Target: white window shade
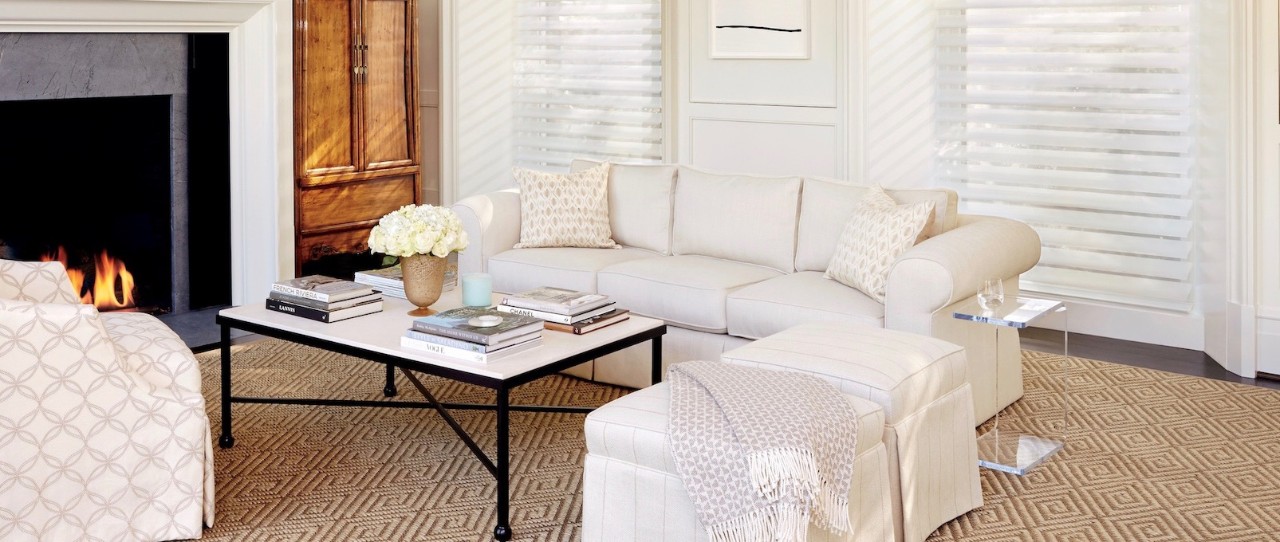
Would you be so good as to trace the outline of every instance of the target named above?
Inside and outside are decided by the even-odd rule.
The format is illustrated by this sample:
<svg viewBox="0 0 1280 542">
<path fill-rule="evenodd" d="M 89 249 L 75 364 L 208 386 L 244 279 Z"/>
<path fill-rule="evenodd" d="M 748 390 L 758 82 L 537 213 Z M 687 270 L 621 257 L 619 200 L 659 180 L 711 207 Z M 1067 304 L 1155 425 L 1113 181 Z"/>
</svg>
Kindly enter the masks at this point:
<svg viewBox="0 0 1280 542">
<path fill-rule="evenodd" d="M 589 158 L 619 162 L 654 162 L 662 160 L 662 83 L 661 0 L 522 0 L 518 3 L 515 78 L 515 131 L 516 163 L 526 167 L 565 169 L 573 158 Z"/>
<path fill-rule="evenodd" d="M 1040 264 L 1022 277 L 1023 290 L 1176 311 L 1193 309 L 1194 270 L 1192 189 L 1193 183 L 1192 0 L 1107 1 L 1103 0 L 939 0 L 938 36 L 939 177 L 961 194 L 962 212 L 1002 216 L 1022 220 L 1037 230 L 1044 246 Z"/>
</svg>

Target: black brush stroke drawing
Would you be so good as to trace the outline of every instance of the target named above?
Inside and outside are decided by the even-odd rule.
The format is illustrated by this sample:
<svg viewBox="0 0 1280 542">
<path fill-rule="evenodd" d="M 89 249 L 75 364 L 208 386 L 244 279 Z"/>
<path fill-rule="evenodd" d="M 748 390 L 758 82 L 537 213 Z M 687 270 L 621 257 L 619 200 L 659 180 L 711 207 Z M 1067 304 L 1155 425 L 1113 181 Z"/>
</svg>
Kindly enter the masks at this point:
<svg viewBox="0 0 1280 542">
<path fill-rule="evenodd" d="M 783 32 L 801 32 L 803 29 L 788 29 L 771 27 L 750 25 L 718 25 L 714 28 L 720 29 L 729 28 L 750 29 Z"/>
</svg>

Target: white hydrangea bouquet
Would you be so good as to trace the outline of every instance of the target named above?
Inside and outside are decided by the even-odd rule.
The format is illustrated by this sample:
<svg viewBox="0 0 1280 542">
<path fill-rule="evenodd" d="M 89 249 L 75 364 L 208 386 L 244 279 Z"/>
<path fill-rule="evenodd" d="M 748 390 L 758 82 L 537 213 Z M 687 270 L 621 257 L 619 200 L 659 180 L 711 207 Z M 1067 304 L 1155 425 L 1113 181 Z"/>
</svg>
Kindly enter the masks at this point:
<svg viewBox="0 0 1280 542">
<path fill-rule="evenodd" d="M 465 249 L 468 244 L 468 238 L 456 213 L 450 209 L 428 204 L 417 205 L 408 204 L 382 217 L 370 233 L 368 245 L 372 251 L 398 257 L 427 254 L 443 258 L 453 252 Z"/>
</svg>

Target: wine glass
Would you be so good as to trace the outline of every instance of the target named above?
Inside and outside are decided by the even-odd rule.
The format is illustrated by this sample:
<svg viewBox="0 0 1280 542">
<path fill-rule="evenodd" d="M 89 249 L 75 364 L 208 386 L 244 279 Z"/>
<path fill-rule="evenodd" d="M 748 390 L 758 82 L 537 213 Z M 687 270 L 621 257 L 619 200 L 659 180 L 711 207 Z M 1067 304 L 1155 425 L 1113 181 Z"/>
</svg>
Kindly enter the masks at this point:
<svg viewBox="0 0 1280 542">
<path fill-rule="evenodd" d="M 979 303 L 983 309 L 990 311 L 999 307 L 1003 304 L 1004 298 L 1003 281 L 1000 279 L 986 279 L 978 292 L 978 299 Z"/>
</svg>

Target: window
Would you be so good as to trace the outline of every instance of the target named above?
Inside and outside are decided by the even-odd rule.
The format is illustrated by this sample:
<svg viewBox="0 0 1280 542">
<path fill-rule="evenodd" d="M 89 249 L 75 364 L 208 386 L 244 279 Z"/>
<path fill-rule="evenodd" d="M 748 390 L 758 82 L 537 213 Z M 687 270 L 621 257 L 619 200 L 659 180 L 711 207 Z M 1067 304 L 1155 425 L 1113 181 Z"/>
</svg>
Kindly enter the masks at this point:
<svg viewBox="0 0 1280 542">
<path fill-rule="evenodd" d="M 566 169 L 572 158 L 583 157 L 620 162 L 656 162 L 662 160 L 662 85 L 661 0 L 520 0 L 517 13 L 515 84 L 515 144 L 517 165 L 550 169 Z"/>
<path fill-rule="evenodd" d="M 1039 232 L 1044 247 L 1040 264 L 1022 277 L 1023 290 L 1183 312 L 1193 308 L 1194 270 L 1192 196 L 1194 163 L 1191 0 L 1106 1 L 1102 0 L 1066 0 L 1050 3 L 1031 0 L 940 0 L 938 27 L 938 175 L 961 194 L 962 212 L 1003 216 L 1026 222 Z"/>
</svg>

